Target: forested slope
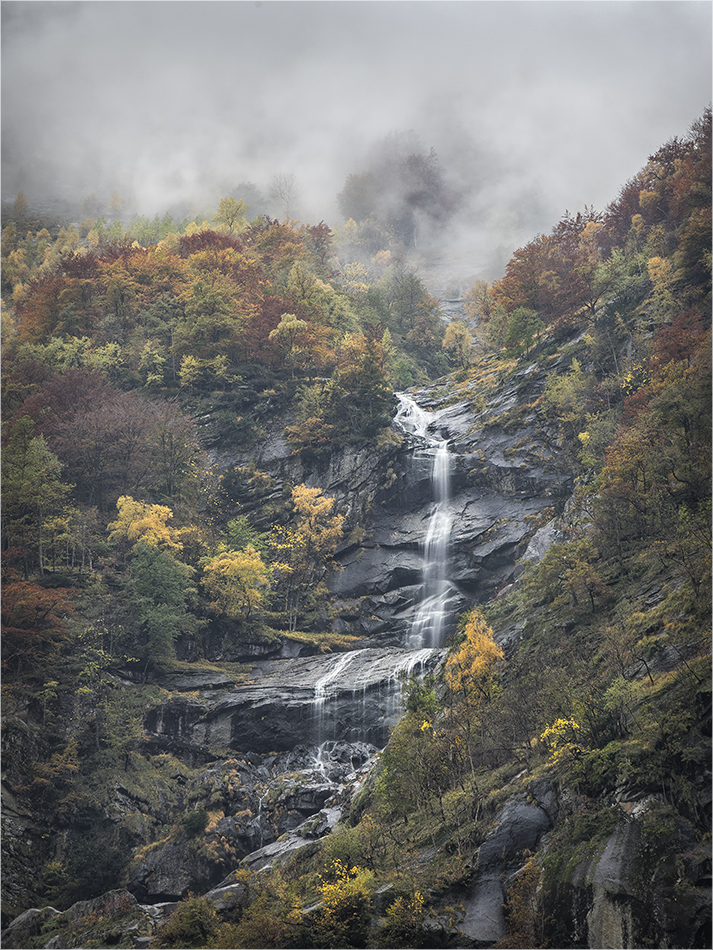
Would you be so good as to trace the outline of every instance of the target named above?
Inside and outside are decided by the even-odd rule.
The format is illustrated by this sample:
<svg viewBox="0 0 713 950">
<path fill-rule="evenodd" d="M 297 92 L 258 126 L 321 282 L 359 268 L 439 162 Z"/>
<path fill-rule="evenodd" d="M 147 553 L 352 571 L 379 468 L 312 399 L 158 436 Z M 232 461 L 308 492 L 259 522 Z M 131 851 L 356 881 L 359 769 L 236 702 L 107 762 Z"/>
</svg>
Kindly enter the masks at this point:
<svg viewBox="0 0 713 950">
<path fill-rule="evenodd" d="M 130 855 L 167 832 L 210 851 L 218 815 L 188 807 L 176 790 L 190 778 L 188 766 L 154 754 L 145 743 L 145 713 L 166 695 L 157 683 L 169 671 L 198 667 L 245 679 L 240 664 L 215 664 L 225 646 L 292 636 L 319 652 L 359 645 L 331 623 L 329 581 L 348 536 L 357 539 L 360 526 L 315 486 L 278 484 L 255 464 L 225 465 L 227 453 L 249 454 L 278 419 L 295 455 L 316 465 L 344 446 L 376 451 L 392 443 L 393 391 L 420 385 L 440 404 L 468 401 L 479 428 L 517 433 L 532 417 L 541 421 L 569 454 L 575 488 L 541 557 L 519 567 L 514 584 L 465 613 L 440 675 L 406 688 L 404 715 L 352 807 L 348 821 L 268 875 L 237 871 L 245 899 L 228 912 L 194 896 L 153 939 L 155 946 L 597 946 L 596 940 L 626 939 L 628 946 L 710 946 L 710 780 L 711 144 L 709 112 L 683 137 L 665 144 L 604 211 L 572 213 L 514 253 L 501 280 L 472 286 L 466 304 L 470 320 L 443 324 L 437 302 L 385 228 L 374 247 L 354 253 L 355 221 L 336 237 L 327 226 L 247 217 L 235 200 L 222 203 L 212 227 L 186 222 L 144 246 L 124 228 L 43 225 L 19 199 L 3 228 L 3 670 L 5 850 L 3 925 L 30 906 L 68 907 L 128 882 Z M 506 917 L 487 938 L 478 928 L 486 859 L 505 811 L 535 805 L 548 821 L 491 874 L 504 882 Z M 63 946 L 133 946 L 127 900 L 89 925 L 70 915 L 51 919 L 24 946 L 44 946 L 56 932 Z M 603 935 L 604 858 L 625 841 L 629 862 L 616 931 Z M 109 817 L 106 795 L 119 782 L 145 798 L 145 819 Z M 534 365 L 547 382 L 488 412 L 492 393 L 505 392 Z M 351 209 L 362 181 L 353 178 L 341 201 Z M 205 815 L 204 827 L 185 825 L 190 814 Z"/>
</svg>

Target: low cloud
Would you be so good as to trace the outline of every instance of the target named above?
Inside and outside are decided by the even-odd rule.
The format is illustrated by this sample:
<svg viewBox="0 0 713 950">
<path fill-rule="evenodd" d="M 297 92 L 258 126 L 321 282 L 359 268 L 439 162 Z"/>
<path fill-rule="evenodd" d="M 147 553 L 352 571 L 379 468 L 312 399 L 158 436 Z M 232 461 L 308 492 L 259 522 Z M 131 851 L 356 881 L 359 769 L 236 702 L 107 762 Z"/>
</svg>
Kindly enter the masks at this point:
<svg viewBox="0 0 713 950">
<path fill-rule="evenodd" d="M 336 198 L 348 174 L 365 171 L 369 147 L 393 131 L 415 130 L 426 151 L 435 147 L 443 172 L 463 196 L 457 228 L 451 236 L 470 250 L 474 270 L 493 268 L 501 247 L 506 254 L 539 231 L 548 230 L 566 210 L 604 206 L 657 148 L 674 135 L 682 135 L 709 103 L 711 83 L 711 7 L 707 2 L 268 2 L 155 2 L 3 3 L 2 66 L 3 198 L 13 198 L 21 188 L 31 201 L 60 197 L 77 200 L 92 192 L 106 198 L 116 188 L 137 213 L 154 214 L 176 207 L 207 208 L 241 182 L 250 181 L 266 191 L 275 173 L 295 174 L 301 189 L 301 213 L 305 220 L 340 224 Z"/>
</svg>

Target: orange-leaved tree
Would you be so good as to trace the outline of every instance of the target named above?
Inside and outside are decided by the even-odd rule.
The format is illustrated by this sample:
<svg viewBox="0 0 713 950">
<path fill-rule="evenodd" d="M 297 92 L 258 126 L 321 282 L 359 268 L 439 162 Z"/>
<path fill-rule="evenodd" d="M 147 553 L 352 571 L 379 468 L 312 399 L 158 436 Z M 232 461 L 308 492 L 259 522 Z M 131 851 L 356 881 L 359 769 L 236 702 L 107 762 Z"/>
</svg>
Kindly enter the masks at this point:
<svg viewBox="0 0 713 950">
<path fill-rule="evenodd" d="M 445 664 L 445 679 L 452 698 L 451 714 L 448 718 L 451 726 L 465 744 L 473 778 L 475 782 L 474 747 L 485 732 L 485 715 L 487 708 L 499 690 L 499 666 L 504 657 L 503 650 L 495 641 L 493 632 L 478 609 L 474 608 L 465 618 L 463 629 L 464 638 L 458 647 L 451 651 Z"/>
</svg>

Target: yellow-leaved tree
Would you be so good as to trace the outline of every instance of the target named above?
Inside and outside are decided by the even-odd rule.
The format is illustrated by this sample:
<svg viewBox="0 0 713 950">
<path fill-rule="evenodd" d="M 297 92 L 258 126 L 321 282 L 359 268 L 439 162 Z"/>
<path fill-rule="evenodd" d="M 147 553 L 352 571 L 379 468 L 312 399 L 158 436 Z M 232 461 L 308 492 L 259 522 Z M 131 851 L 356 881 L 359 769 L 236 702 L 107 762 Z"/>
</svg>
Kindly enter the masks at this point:
<svg viewBox="0 0 713 950">
<path fill-rule="evenodd" d="M 223 550 L 203 565 L 203 586 L 212 598 L 211 606 L 213 610 L 232 619 L 249 621 L 252 613 L 262 605 L 265 590 L 269 583 L 270 573 L 259 552 L 251 545 L 247 545 L 243 550 Z"/>
<path fill-rule="evenodd" d="M 273 532 L 271 546 L 275 556 L 275 567 L 284 599 L 290 631 L 295 632 L 300 613 L 307 607 L 316 608 L 326 595 L 325 578 L 330 570 L 340 570 L 341 566 L 332 558 L 343 535 L 343 516 L 331 514 L 336 500 L 323 495 L 320 488 L 309 488 L 303 484 L 292 489 L 292 498 L 296 519 L 296 527 L 281 528 Z"/>
<path fill-rule="evenodd" d="M 442 344 L 442 348 L 448 352 L 453 362 L 458 366 L 463 368 L 468 366 L 471 358 L 472 338 L 469 328 L 463 320 L 454 319 L 448 324 Z"/>
<path fill-rule="evenodd" d="M 445 666 L 445 677 L 453 702 L 450 724 L 461 735 L 467 751 L 472 776 L 475 782 L 474 745 L 483 737 L 485 712 L 499 688 L 499 666 L 504 657 L 502 649 L 495 641 L 492 629 L 486 622 L 479 610 L 475 608 L 467 614 L 463 628 L 464 640 L 448 656 Z"/>
<path fill-rule="evenodd" d="M 290 367 L 292 376 L 294 377 L 295 366 L 304 352 L 303 347 L 306 341 L 309 329 L 309 324 L 292 313 L 283 313 L 280 319 L 280 324 L 269 333 L 269 339 L 277 341 L 282 352 L 284 362 Z"/>
<path fill-rule="evenodd" d="M 183 546 L 179 539 L 179 531 L 167 524 L 173 517 L 173 512 L 169 507 L 161 505 L 153 505 L 138 501 L 130 496 L 120 496 L 117 502 L 118 515 L 116 520 L 108 524 L 109 540 L 118 543 L 126 555 L 127 549 L 132 549 L 142 542 L 176 556 L 181 553 Z"/>
<path fill-rule="evenodd" d="M 366 947 L 373 910 L 374 875 L 370 870 L 356 866 L 350 866 L 335 858 L 326 875 L 321 876 L 320 890 L 322 901 L 313 915 L 312 936 L 316 938 L 315 945 L 329 947 Z"/>
</svg>

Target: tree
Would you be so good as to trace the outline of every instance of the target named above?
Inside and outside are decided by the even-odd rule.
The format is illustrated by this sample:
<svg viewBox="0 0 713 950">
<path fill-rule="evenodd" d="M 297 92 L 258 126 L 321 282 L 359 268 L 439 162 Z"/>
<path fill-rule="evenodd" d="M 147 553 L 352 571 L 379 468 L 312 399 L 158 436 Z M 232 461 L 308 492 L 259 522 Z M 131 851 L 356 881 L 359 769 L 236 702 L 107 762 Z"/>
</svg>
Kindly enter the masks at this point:
<svg viewBox="0 0 713 950">
<path fill-rule="evenodd" d="M 245 219 L 247 212 L 251 209 L 241 199 L 237 200 L 233 197 L 226 197 L 220 200 L 217 211 L 213 216 L 213 220 L 217 223 L 227 228 L 229 235 L 243 231 L 247 226 Z"/>
<path fill-rule="evenodd" d="M 343 535 L 343 515 L 330 515 L 335 503 L 334 499 L 323 496 L 319 488 L 309 488 L 303 484 L 292 489 L 292 499 L 297 523 L 296 528 L 274 529 L 271 545 L 276 559 L 274 566 L 283 592 L 290 632 L 294 632 L 305 606 L 317 607 L 326 594 L 323 582 L 328 572 L 340 568 L 333 556 Z"/>
<path fill-rule="evenodd" d="M 138 282 L 129 256 L 122 255 L 113 260 L 105 258 L 99 261 L 99 284 L 103 291 L 101 302 L 112 316 L 114 329 L 123 337 L 131 325 L 134 314 L 134 303 L 139 290 Z"/>
<path fill-rule="evenodd" d="M 444 350 L 448 352 L 452 360 L 457 366 L 464 367 L 468 366 L 470 362 L 470 354 L 472 346 L 472 338 L 469 329 L 463 321 L 455 319 L 451 321 L 447 326 L 442 345 Z"/>
<path fill-rule="evenodd" d="M 543 323 L 536 312 L 520 306 L 513 311 L 508 320 L 504 338 L 505 345 L 519 354 L 523 352 L 527 355 L 536 338 L 543 329 Z"/>
<path fill-rule="evenodd" d="M 150 426 L 151 405 L 131 393 L 117 393 L 100 374 L 79 370 L 52 377 L 49 383 L 25 403 L 25 410 L 41 421 L 40 428 L 52 449 L 64 464 L 67 475 L 77 485 L 77 497 L 90 504 L 96 503 L 102 508 L 105 492 L 110 488 L 132 488 L 150 477 L 150 467 L 145 436 Z"/>
<path fill-rule="evenodd" d="M 365 334 L 348 332 L 344 336 L 337 352 L 337 365 L 331 379 L 325 383 L 320 382 L 301 388 L 298 393 L 297 404 L 299 423 L 286 429 L 287 441 L 304 457 L 317 456 L 326 451 L 336 442 L 360 442 L 374 437 L 380 430 L 389 425 L 393 412 L 393 396 L 388 374 L 389 344 L 388 338 L 378 339 L 380 327 L 373 327 Z"/>
<path fill-rule="evenodd" d="M 56 455 L 50 451 L 43 436 L 34 434 L 35 424 L 29 416 L 22 416 L 11 429 L 3 454 L 2 492 L 3 497 L 2 518 L 6 544 L 20 547 L 26 579 L 32 564 L 36 564 L 42 574 L 44 570 L 45 527 L 49 519 L 62 517 L 67 520 L 65 505 L 70 489 L 62 480 L 62 465 Z"/>
<path fill-rule="evenodd" d="M 269 194 L 272 199 L 280 204 L 284 212 L 285 218 L 285 222 L 289 220 L 291 211 L 294 207 L 300 196 L 301 190 L 296 177 L 293 173 L 280 172 L 273 177 L 270 184 Z"/>
<path fill-rule="evenodd" d="M 16 572 L 6 566 L 8 555 L 3 556 L 2 613 L 2 663 L 5 676 L 18 678 L 29 673 L 43 682 L 51 664 L 56 662 L 58 652 L 68 639 L 67 621 L 74 613 L 72 598 L 74 591 L 67 588 L 46 589 L 35 583 L 20 579 Z"/>
<path fill-rule="evenodd" d="M 443 796 L 457 775 L 457 745 L 442 728 L 441 707 L 432 680 L 421 681 L 414 677 L 404 686 L 405 713 L 393 730 L 388 744 L 380 756 L 381 770 L 377 779 L 377 792 L 388 808 L 390 815 L 408 822 L 408 814 L 422 806 L 432 810 L 434 801 L 438 801 L 443 815 Z"/>
<path fill-rule="evenodd" d="M 232 619 L 241 619 L 248 622 L 255 611 L 259 609 L 263 602 L 263 591 L 269 583 L 270 572 L 259 554 L 252 545 L 248 544 L 243 550 L 222 551 L 203 565 L 203 585 L 212 598 L 211 609 Z"/>
<path fill-rule="evenodd" d="M 246 516 L 239 516 L 228 521 L 225 533 L 228 545 L 231 549 L 239 551 L 243 550 L 250 544 L 257 552 L 264 553 L 267 544 L 266 535 L 262 534 L 253 528 Z"/>
<path fill-rule="evenodd" d="M 195 496 L 197 474 L 201 465 L 201 450 L 194 420 L 189 417 L 178 414 L 173 406 L 158 404 L 156 410 L 152 431 L 149 437 L 154 468 L 156 490 L 159 495 L 179 503 Z"/>
<path fill-rule="evenodd" d="M 472 776 L 475 781 L 475 768 L 473 754 L 473 738 L 482 727 L 486 710 L 492 699 L 498 682 L 498 667 L 504 657 L 503 649 L 495 642 L 493 632 L 477 608 L 467 614 L 463 628 L 464 640 L 447 657 L 445 668 L 445 681 L 456 703 L 456 707 L 449 719 L 451 727 L 462 734 L 470 763 Z"/>
<path fill-rule="evenodd" d="M 309 322 L 299 319 L 294 313 L 283 313 L 280 319 L 280 324 L 269 333 L 269 338 L 279 343 L 283 353 L 283 360 L 290 366 L 292 378 L 294 376 L 295 367 L 303 351 L 300 343 L 306 340 L 309 329 Z"/>
<path fill-rule="evenodd" d="M 491 287 L 485 280 L 476 281 L 466 296 L 465 305 L 467 314 L 471 320 L 478 320 L 482 322 L 487 322 L 490 318 L 495 304 Z"/>
<path fill-rule="evenodd" d="M 175 554 L 182 552 L 183 545 L 178 539 L 178 531 L 170 527 L 167 522 L 173 518 L 173 512 L 167 506 L 146 504 L 129 496 L 122 496 L 117 500 L 118 518 L 108 525 L 110 541 L 135 549 L 138 545 L 143 544 Z"/>
<path fill-rule="evenodd" d="M 320 885 L 321 905 L 315 915 L 314 932 L 318 946 L 333 947 L 366 947 L 372 917 L 374 880 L 373 873 L 363 868 L 346 866 L 340 860 L 334 859 L 327 875 L 322 876 Z"/>
<path fill-rule="evenodd" d="M 215 909 L 207 899 L 191 894 L 180 902 L 167 923 L 159 929 L 151 945 L 160 948 L 181 948 L 185 950 L 189 948 L 202 948 L 208 946 L 216 946 L 214 941 L 220 929 L 220 922 Z"/>
<path fill-rule="evenodd" d="M 505 277 L 493 284 L 493 293 L 496 303 L 502 303 L 511 314 L 519 308 L 538 313 L 545 326 L 565 327 L 581 325 L 585 307 L 589 317 L 594 315 L 602 287 L 597 280 L 603 236 L 602 215 L 590 208 L 586 208 L 575 216 L 566 213 L 549 235 L 540 235 L 513 254 L 506 267 Z"/>
<path fill-rule="evenodd" d="M 337 196 L 338 207 L 345 221 L 352 219 L 358 224 L 376 211 L 378 199 L 378 183 L 372 171 L 360 174 L 349 174 L 342 191 Z"/>
<path fill-rule="evenodd" d="M 195 358 L 212 359 L 218 356 L 225 356 L 236 362 L 241 331 L 253 308 L 243 309 L 236 299 L 236 288 L 229 279 L 218 274 L 207 280 L 200 278 L 193 282 L 183 297 L 184 314 L 175 328 L 173 351 L 177 357 L 189 355 Z"/>
<path fill-rule="evenodd" d="M 350 174 L 338 199 L 339 208 L 344 217 L 362 228 L 367 222 L 371 222 L 373 234 L 379 238 L 369 249 L 372 255 L 395 239 L 407 247 L 415 246 L 421 227 L 438 228 L 446 222 L 454 207 L 453 196 L 446 184 L 435 149 L 424 152 L 416 134 L 412 132 L 395 132 L 387 136 L 372 148 L 367 170 L 358 174 Z"/>
<path fill-rule="evenodd" d="M 547 378 L 545 386 L 545 405 L 559 423 L 563 434 L 572 439 L 582 430 L 587 414 L 588 404 L 592 397 L 595 381 L 593 375 L 584 372 L 579 361 L 574 358 L 569 372 L 564 374 L 551 373 Z"/>
<path fill-rule="evenodd" d="M 339 361 L 333 378 L 335 386 L 335 412 L 330 421 L 341 426 L 350 439 L 355 436 L 362 439 L 372 437 L 381 429 L 391 424 L 393 397 L 387 376 L 387 355 L 383 342 L 378 337 L 380 328 L 375 328 L 364 334 L 345 334 L 339 349 Z"/>
<path fill-rule="evenodd" d="M 134 642 L 127 645 L 144 664 L 144 679 L 150 666 L 156 668 L 161 668 L 175 658 L 175 640 L 182 635 L 194 633 L 198 628 L 197 619 L 189 613 L 186 602 L 189 595 L 194 592 L 190 582 L 193 574 L 193 569 L 177 561 L 168 553 L 144 541 L 139 541 L 133 551 L 129 566 L 130 574 L 125 586 L 126 602 L 129 624 L 134 629 Z"/>
</svg>

